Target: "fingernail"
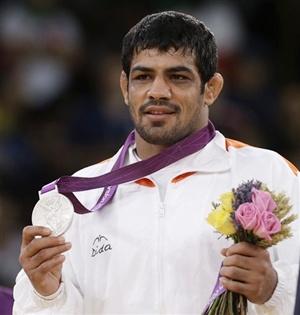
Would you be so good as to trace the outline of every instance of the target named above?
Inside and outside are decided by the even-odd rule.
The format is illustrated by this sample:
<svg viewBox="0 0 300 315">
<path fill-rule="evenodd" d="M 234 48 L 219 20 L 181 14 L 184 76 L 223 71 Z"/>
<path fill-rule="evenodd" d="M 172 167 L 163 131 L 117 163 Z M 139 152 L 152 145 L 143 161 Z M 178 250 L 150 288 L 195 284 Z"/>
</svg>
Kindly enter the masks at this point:
<svg viewBox="0 0 300 315">
<path fill-rule="evenodd" d="M 49 228 L 45 227 L 44 228 L 43 230 L 45 234 L 51 234 L 52 232 Z"/>
</svg>

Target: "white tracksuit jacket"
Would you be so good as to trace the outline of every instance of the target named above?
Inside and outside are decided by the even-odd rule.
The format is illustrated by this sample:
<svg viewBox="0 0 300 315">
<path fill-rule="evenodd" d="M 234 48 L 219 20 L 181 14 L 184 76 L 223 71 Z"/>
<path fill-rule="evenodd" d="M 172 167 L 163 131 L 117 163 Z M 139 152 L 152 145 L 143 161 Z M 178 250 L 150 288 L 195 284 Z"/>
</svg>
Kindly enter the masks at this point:
<svg viewBox="0 0 300 315">
<path fill-rule="evenodd" d="M 75 216 L 70 230 L 66 233 L 65 239 L 72 242 L 72 249 L 68 252 L 63 269 L 63 281 L 58 292 L 47 298 L 37 296 L 23 270 L 19 273 L 14 291 L 14 314 L 201 314 L 209 298 L 215 283 L 222 260 L 221 249 L 233 243 L 219 236 L 206 221 L 207 216 L 211 209 L 212 202 L 217 201 L 220 195 L 247 180 L 256 179 L 266 183 L 270 189 L 288 194 L 294 205 L 294 211 L 299 213 L 299 177 L 296 169 L 275 152 L 244 145 L 235 141 L 225 139 L 218 131 L 216 137 L 203 149 L 161 170 L 146 178 L 120 185 L 112 202 L 98 212 Z M 292 315 L 293 311 L 298 270 L 300 235 L 299 221 L 293 224 L 295 230 L 293 238 L 284 241 L 269 250 L 279 278 L 277 288 L 269 301 L 261 306 L 249 303 L 248 314 Z M 116 160 L 117 154 L 112 159 L 79 171 L 78 176 L 93 177 L 108 172 Z M 101 188 L 77 194 L 83 205 L 92 208 L 101 194 Z M 164 200 L 162 200 L 155 177 L 167 181 Z M 134 162 L 132 150 L 130 150 L 127 163 Z"/>
</svg>

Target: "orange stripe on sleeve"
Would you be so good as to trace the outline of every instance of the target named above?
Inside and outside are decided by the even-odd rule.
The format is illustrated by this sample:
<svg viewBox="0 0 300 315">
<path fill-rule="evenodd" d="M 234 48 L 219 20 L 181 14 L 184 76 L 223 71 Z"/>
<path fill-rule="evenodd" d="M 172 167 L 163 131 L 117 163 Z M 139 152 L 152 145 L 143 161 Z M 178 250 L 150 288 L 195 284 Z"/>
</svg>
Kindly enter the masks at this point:
<svg viewBox="0 0 300 315">
<path fill-rule="evenodd" d="M 226 149 L 228 152 L 228 148 L 231 146 L 235 148 L 242 148 L 248 146 L 250 146 L 249 145 L 239 141 L 231 139 L 226 138 Z M 297 167 L 289 161 L 283 157 L 283 158 L 286 162 L 294 174 L 295 174 L 296 176 L 299 171 Z"/>
<path fill-rule="evenodd" d="M 231 139 L 226 138 L 226 143 L 225 141 L 226 146 L 226 150 L 228 150 L 229 147 L 240 148 L 247 146 L 249 146 L 249 145 L 239 141 Z"/>
<path fill-rule="evenodd" d="M 297 167 L 292 163 L 286 159 L 284 157 L 284 159 L 294 174 L 297 175 L 299 171 Z"/>
</svg>

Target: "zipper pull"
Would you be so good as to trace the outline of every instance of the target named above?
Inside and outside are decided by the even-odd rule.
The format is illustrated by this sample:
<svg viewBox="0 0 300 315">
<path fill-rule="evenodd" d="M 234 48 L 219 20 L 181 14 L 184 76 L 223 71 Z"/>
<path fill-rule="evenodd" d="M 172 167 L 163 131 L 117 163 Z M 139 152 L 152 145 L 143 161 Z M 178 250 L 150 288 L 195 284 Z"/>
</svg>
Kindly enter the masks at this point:
<svg viewBox="0 0 300 315">
<path fill-rule="evenodd" d="M 165 207 L 163 202 L 160 202 L 159 207 L 159 217 L 164 217 L 165 213 Z"/>
</svg>

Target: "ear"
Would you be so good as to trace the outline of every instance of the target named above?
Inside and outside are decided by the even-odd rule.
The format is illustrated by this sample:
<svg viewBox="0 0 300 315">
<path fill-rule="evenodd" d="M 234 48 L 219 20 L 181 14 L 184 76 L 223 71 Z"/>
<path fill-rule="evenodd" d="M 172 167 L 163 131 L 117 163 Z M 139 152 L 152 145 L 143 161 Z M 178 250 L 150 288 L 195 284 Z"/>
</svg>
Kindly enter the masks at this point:
<svg viewBox="0 0 300 315">
<path fill-rule="evenodd" d="M 222 89 L 224 80 L 223 79 L 222 75 L 219 73 L 215 73 L 211 79 L 207 82 L 206 81 L 204 92 L 204 104 L 208 106 L 214 103 L 215 99 L 216 100 L 220 93 Z"/>
<path fill-rule="evenodd" d="M 120 86 L 124 100 L 125 104 L 128 105 L 128 80 L 125 72 L 123 71 L 122 70 L 120 77 Z"/>
</svg>

